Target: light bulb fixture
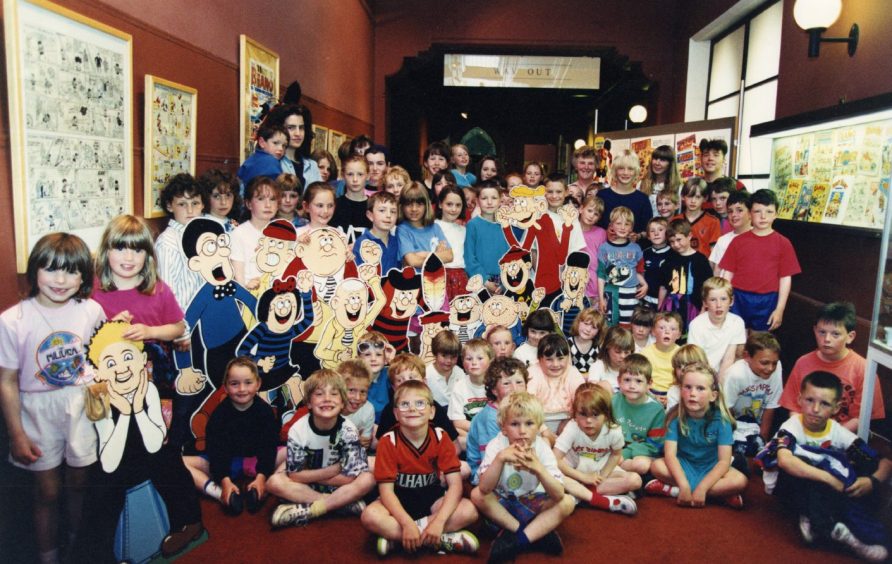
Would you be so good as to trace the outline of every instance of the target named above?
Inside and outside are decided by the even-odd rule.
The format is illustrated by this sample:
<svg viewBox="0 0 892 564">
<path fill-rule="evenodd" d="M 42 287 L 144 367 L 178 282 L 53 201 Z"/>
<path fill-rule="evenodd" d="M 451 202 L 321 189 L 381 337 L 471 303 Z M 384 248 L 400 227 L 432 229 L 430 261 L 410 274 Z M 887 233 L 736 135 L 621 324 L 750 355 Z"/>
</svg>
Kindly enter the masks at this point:
<svg viewBox="0 0 892 564">
<path fill-rule="evenodd" d="M 799 27 L 806 31 L 809 36 L 808 57 L 815 58 L 819 56 L 821 42 L 840 43 L 848 43 L 848 56 L 853 56 L 856 51 L 859 40 L 859 28 L 857 24 L 852 25 L 848 37 L 826 38 L 821 36 L 839 18 L 842 7 L 842 0 L 796 0 L 794 7 L 794 19 Z"/>
<path fill-rule="evenodd" d="M 468 118 L 468 113 L 466 112 L 461 112 L 460 115 L 463 119 L 467 120 Z"/>
<path fill-rule="evenodd" d="M 578 149 L 584 146 L 585 146 L 586 142 L 582 139 L 576 139 L 574 143 L 574 150 Z"/>
<path fill-rule="evenodd" d="M 644 106 L 639 104 L 634 106 L 630 108 L 628 116 L 630 121 L 633 123 L 640 123 L 644 122 L 647 118 L 648 111 Z"/>
</svg>

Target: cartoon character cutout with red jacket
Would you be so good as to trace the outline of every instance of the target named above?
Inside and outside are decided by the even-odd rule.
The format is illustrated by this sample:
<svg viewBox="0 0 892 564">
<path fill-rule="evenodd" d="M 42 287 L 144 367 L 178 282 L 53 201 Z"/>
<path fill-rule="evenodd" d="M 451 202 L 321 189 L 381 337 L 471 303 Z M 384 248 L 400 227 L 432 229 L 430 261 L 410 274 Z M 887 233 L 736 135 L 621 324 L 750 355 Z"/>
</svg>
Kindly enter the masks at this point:
<svg viewBox="0 0 892 564">
<path fill-rule="evenodd" d="M 573 206 L 563 206 L 559 212 L 563 220 L 563 224 L 560 239 L 556 235 L 556 230 L 550 217 L 546 212 L 545 188 L 542 186 L 535 188 L 520 185 L 509 191 L 514 203 L 498 208 L 497 217 L 509 245 L 519 247 L 530 252 L 535 242 L 537 249 L 537 263 L 535 269 L 535 287 L 543 287 L 546 294 L 544 306 L 561 291 L 560 268 L 566 259 L 569 247 L 570 231 L 578 213 Z M 512 231 L 512 225 L 527 231 L 522 244 L 517 241 Z"/>
<path fill-rule="evenodd" d="M 397 352 L 407 352 L 409 344 L 408 332 L 411 319 L 416 313 L 419 303 L 419 296 L 421 288 L 421 278 L 414 268 L 406 266 L 401 270 L 394 268 L 388 271 L 382 282 L 382 288 L 386 302 L 385 306 L 372 325 L 372 329 L 384 335 Z"/>
</svg>

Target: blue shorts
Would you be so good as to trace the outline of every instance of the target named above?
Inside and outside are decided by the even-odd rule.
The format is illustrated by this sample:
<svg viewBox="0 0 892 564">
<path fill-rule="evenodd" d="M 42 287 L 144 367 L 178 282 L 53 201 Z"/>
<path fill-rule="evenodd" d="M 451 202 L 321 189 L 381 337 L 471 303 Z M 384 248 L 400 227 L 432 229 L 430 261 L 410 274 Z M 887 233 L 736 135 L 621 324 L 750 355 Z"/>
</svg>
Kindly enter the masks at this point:
<svg viewBox="0 0 892 564">
<path fill-rule="evenodd" d="M 544 493 L 533 493 L 518 497 L 513 496 L 509 497 L 498 496 L 499 503 L 514 517 L 519 521 L 522 529 L 528 524 L 540 513 L 544 510 L 546 504 L 550 499 L 548 495 Z"/>
<path fill-rule="evenodd" d="M 772 313 L 776 309 L 778 302 L 778 292 L 773 292 L 762 294 L 734 289 L 734 302 L 731 309 L 732 313 L 739 315 L 743 319 L 747 329 L 758 331 L 767 331 L 769 328 L 768 320 Z"/>
</svg>

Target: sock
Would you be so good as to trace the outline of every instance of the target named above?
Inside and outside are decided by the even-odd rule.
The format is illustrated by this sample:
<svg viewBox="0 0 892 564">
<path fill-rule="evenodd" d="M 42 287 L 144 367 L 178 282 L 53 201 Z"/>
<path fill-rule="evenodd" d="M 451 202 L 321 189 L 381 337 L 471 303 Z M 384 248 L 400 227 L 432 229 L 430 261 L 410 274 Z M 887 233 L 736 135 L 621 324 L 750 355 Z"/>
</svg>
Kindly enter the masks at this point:
<svg viewBox="0 0 892 564">
<path fill-rule="evenodd" d="M 39 553 L 39 562 L 42 564 L 58 564 L 59 560 L 59 556 L 58 549 L 54 547 L 54 549 L 44 552 Z"/>
<path fill-rule="evenodd" d="M 528 546 L 530 542 L 524 530 L 520 529 L 515 533 L 516 535 L 518 546 L 520 548 Z"/>
<path fill-rule="evenodd" d="M 212 480 L 208 479 L 203 488 L 204 492 L 209 496 L 219 501 L 221 500 L 223 491 L 221 487 Z"/>
<path fill-rule="evenodd" d="M 414 521 L 416 525 L 420 531 L 424 531 L 427 526 L 429 522 L 429 516 L 425 516 Z"/>
<path fill-rule="evenodd" d="M 591 488 L 592 496 L 589 503 L 594 507 L 599 509 L 608 510 L 611 502 L 609 497 L 598 493 L 595 488 Z"/>
<path fill-rule="evenodd" d="M 320 499 L 313 502 L 310 506 L 310 518 L 316 518 L 321 517 L 327 513 L 326 505 L 324 499 Z"/>
</svg>

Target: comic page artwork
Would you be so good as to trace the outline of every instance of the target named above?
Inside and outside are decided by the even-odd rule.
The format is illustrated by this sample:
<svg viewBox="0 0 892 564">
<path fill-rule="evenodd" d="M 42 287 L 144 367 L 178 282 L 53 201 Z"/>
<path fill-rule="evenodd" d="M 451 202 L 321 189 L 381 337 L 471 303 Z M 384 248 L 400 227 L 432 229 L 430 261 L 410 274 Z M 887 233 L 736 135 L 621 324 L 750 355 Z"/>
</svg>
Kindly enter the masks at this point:
<svg viewBox="0 0 892 564">
<path fill-rule="evenodd" d="M 170 177 L 176 174 L 186 172 L 194 175 L 195 169 L 197 90 L 146 74 L 145 103 L 145 145 L 146 149 L 145 164 L 145 197 L 144 208 L 146 217 L 163 217 L 166 211 L 160 206 L 160 193 Z"/>
</svg>

